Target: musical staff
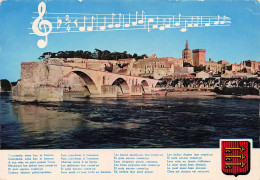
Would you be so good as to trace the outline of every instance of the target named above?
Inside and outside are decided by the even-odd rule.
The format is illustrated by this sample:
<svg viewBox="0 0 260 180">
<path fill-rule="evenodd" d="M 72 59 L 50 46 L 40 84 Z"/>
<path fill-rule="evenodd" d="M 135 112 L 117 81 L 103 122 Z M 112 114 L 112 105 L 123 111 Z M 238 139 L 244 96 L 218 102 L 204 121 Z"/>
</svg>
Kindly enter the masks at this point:
<svg viewBox="0 0 260 180">
<path fill-rule="evenodd" d="M 158 29 L 162 31 L 166 29 L 170 29 L 177 28 L 182 32 L 186 32 L 188 28 L 216 26 L 231 26 L 231 18 L 224 16 L 184 16 L 179 13 L 178 15 L 149 15 L 142 11 L 141 15 L 136 11 L 135 15 L 118 13 L 104 14 L 78 13 L 56 13 L 48 12 L 48 16 L 44 16 L 46 10 L 46 6 L 44 2 L 41 2 L 38 7 L 37 17 L 33 17 L 32 27 L 33 33 L 29 34 L 35 34 L 39 36 L 45 36 L 45 40 L 38 41 L 39 47 L 44 48 L 47 44 L 47 36 L 51 33 L 83 32 L 100 31 L 130 30 L 136 30 L 141 29 L 146 30 L 149 32 L 153 29 Z M 42 30 L 42 25 L 44 27 Z"/>
</svg>

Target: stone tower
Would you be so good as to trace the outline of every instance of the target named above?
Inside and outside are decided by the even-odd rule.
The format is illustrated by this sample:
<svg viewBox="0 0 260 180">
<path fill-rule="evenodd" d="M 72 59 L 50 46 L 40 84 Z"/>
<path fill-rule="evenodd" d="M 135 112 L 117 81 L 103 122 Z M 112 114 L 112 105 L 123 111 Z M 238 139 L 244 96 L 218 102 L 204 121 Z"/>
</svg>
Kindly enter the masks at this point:
<svg viewBox="0 0 260 180">
<path fill-rule="evenodd" d="M 196 66 L 203 65 L 205 64 L 206 50 L 204 49 L 196 49 L 192 51 L 193 53 L 193 65 Z"/>
<path fill-rule="evenodd" d="M 188 44 L 188 40 L 186 40 L 186 43 L 185 48 L 182 52 L 182 57 L 183 61 L 191 64 L 192 65 L 193 65 L 192 56 L 192 51 L 189 49 Z"/>
</svg>

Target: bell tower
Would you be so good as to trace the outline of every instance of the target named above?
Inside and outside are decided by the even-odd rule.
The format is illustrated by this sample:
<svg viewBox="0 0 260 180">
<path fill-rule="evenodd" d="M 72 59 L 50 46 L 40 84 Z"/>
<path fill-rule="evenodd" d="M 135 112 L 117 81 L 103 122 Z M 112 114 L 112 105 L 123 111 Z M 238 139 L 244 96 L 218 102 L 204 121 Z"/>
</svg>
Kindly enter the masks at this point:
<svg viewBox="0 0 260 180">
<path fill-rule="evenodd" d="M 189 48 L 188 41 L 187 39 L 186 42 L 185 48 L 182 52 L 182 57 L 183 61 L 191 64 L 192 66 L 193 64 L 192 56 L 192 52 Z"/>
</svg>

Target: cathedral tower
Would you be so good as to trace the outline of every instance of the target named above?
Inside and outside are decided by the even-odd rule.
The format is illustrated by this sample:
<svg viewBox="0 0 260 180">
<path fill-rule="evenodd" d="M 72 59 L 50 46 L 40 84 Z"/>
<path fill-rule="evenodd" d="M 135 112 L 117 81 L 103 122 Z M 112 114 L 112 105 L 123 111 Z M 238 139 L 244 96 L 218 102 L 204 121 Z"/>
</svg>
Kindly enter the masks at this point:
<svg viewBox="0 0 260 180">
<path fill-rule="evenodd" d="M 183 61 L 191 64 L 192 66 L 193 64 L 192 55 L 192 51 L 189 49 L 188 44 L 188 40 L 186 40 L 186 43 L 185 48 L 182 52 L 182 57 Z"/>
</svg>

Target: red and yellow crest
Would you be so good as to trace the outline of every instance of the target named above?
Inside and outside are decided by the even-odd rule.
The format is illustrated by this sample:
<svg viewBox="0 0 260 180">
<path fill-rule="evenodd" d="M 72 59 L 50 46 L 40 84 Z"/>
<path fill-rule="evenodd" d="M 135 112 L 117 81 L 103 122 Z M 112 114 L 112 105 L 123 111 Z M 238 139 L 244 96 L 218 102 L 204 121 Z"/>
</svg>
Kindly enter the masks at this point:
<svg viewBox="0 0 260 180">
<path fill-rule="evenodd" d="M 230 175 L 234 175 L 236 176 L 241 175 L 245 175 L 249 173 L 250 169 L 250 142 L 248 141 L 222 141 L 221 143 L 222 157 L 222 172 L 225 174 Z"/>
</svg>

